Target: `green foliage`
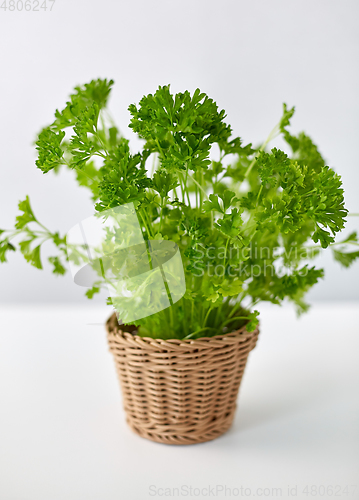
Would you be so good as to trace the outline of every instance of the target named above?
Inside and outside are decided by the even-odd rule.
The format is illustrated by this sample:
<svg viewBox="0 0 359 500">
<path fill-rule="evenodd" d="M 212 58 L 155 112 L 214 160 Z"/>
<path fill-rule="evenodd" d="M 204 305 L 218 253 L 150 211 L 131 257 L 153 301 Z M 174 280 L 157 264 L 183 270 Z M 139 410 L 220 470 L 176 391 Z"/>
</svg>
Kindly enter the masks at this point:
<svg viewBox="0 0 359 500">
<path fill-rule="evenodd" d="M 55 115 L 55 120 L 52 125 L 58 129 L 64 129 L 64 128 L 76 125 L 78 117 L 84 112 L 85 112 L 94 104 L 100 109 L 105 108 L 113 84 L 113 80 L 101 79 L 93 80 L 89 83 L 82 86 L 75 87 L 75 91 L 70 97 L 65 107 L 62 111 L 56 110 Z"/>
<path fill-rule="evenodd" d="M 41 254 L 41 250 L 42 244 L 46 241 L 51 241 L 64 260 L 67 261 L 66 240 L 65 236 L 61 238 L 58 232 L 53 233 L 36 219 L 28 195 L 24 200 L 19 202 L 18 207 L 22 213 L 16 217 L 15 231 L 10 231 L 0 230 L 0 239 L 4 235 L 8 235 L 2 240 L 0 240 L 0 262 L 6 262 L 6 251 L 16 251 L 16 246 L 12 244 L 9 240 L 21 235 L 18 245 L 20 251 L 28 263 L 38 269 L 43 269 Z M 47 258 L 53 266 L 53 273 L 59 275 L 63 275 L 67 272 L 60 258 L 58 255 Z"/>
<path fill-rule="evenodd" d="M 308 227 L 308 220 L 312 221 L 315 231 L 311 236 L 315 243 L 319 241 L 323 248 L 334 242 L 334 235 L 343 228 L 347 211 L 344 207 L 344 192 L 341 186 L 341 179 L 333 170 L 326 166 L 317 171 L 296 160 L 292 160 L 283 152 L 273 148 L 270 154 L 262 152 L 258 155 L 257 163 L 262 184 L 261 198 L 257 206 L 263 206 L 263 210 L 258 214 L 258 218 L 262 223 L 270 220 L 280 227 L 283 233 L 302 231 L 303 227 Z M 329 232 L 322 228 L 329 228 Z"/>
<path fill-rule="evenodd" d="M 7 252 L 10 251 L 14 251 L 16 250 L 14 246 L 6 239 L 0 241 L 0 262 L 5 263 L 3 262 L 7 262 Z M 0 230 L 0 235 L 5 231 Z"/>
<path fill-rule="evenodd" d="M 53 256 L 55 257 L 49 257 L 48 259 L 51 264 L 53 264 L 53 273 L 59 275 L 63 275 L 66 273 L 66 269 L 65 268 L 61 262 L 60 258 L 57 256 Z"/>
<path fill-rule="evenodd" d="M 77 87 L 62 111 L 56 110 L 55 119 L 52 124 L 42 129 L 37 138 L 36 145 L 38 152 L 37 167 L 45 173 L 65 165 L 72 169 L 83 170 L 88 169 L 88 163 L 95 155 L 105 159 L 110 149 L 116 144 L 116 138 L 118 131 L 115 127 L 99 130 L 98 125 L 100 113 L 106 106 L 113 81 L 102 80 L 98 79 L 82 86 Z M 97 195 L 97 190 L 96 182 L 90 184 L 84 180 L 84 176 L 97 177 L 94 173 L 86 173 L 82 176 L 78 176 L 79 184 L 89 188 Z"/>
<path fill-rule="evenodd" d="M 130 105 L 130 127 L 144 142 L 142 151 L 131 153 L 128 140 L 122 137 L 109 115 L 106 107 L 113 81 L 94 80 L 87 84 L 77 87 L 62 110 L 56 110 L 54 121 L 39 133 L 36 143 L 38 154 L 36 165 L 45 173 L 66 166 L 75 170 L 78 184 L 90 190 L 97 212 L 129 203 L 134 204 L 145 240 L 167 240 L 175 242 L 180 250 L 185 269 L 186 291 L 184 297 L 163 311 L 134 322 L 140 335 L 167 338 L 195 338 L 215 335 L 236 329 L 246 324 L 248 330 L 256 329 L 259 312 L 253 309 L 262 300 L 280 304 L 285 300 L 293 301 L 299 313 L 306 311 L 305 293 L 323 277 L 323 270 L 308 264 L 323 248 L 332 247 L 334 258 L 346 268 L 359 257 L 359 251 L 350 251 L 350 247 L 359 245 L 355 232 L 339 243 L 335 242 L 336 235 L 344 228 L 347 214 L 340 176 L 327 166 L 316 145 L 304 132 L 294 135 L 289 130 L 294 109 L 283 105 L 283 114 L 265 142 L 255 149 L 249 144 L 243 145 L 240 137 L 233 137 L 231 126 L 225 123 L 225 110 L 219 110 L 215 102 L 197 88 L 192 95 L 189 91 L 172 95 L 169 84 L 142 98 L 138 105 Z M 34 216 L 28 197 L 18 205 L 22 213 L 17 218 L 14 232 L 0 231 L 0 261 L 5 261 L 7 252 L 15 249 L 9 238 L 22 235 L 19 247 L 25 258 L 35 267 L 42 268 L 40 249 L 44 241 L 51 240 L 59 254 L 49 258 L 55 274 L 65 274 L 66 240 L 45 228 Z M 136 285 L 133 292 L 147 297 L 148 301 L 161 299 L 155 281 L 147 280 L 142 289 Z M 126 262 L 128 273 L 147 262 L 147 252 L 142 250 L 137 254 L 132 252 Z M 98 279 L 85 294 L 91 299 L 105 283 L 101 280 L 102 269 L 97 265 Z M 279 134 L 283 136 L 289 152 L 266 146 Z M 124 236 L 121 232 L 109 235 L 105 245 L 123 241 Z M 115 270 L 123 262 L 109 259 L 100 265 Z M 70 258 L 81 261 L 83 248 Z M 133 305 L 129 299 L 125 306 L 130 311 Z"/>
<path fill-rule="evenodd" d="M 348 245 L 359 247 L 359 240 L 357 232 L 351 232 L 345 239 L 338 243 L 340 246 L 339 250 L 333 247 L 333 258 L 346 268 L 350 267 L 353 262 L 359 257 L 359 250 L 351 252 L 346 251 Z"/>
<path fill-rule="evenodd" d="M 351 264 L 358 258 L 359 258 L 359 251 L 351 252 L 342 252 L 338 250 L 334 250 L 333 252 L 334 254 L 334 258 L 339 262 L 345 267 L 350 267 Z"/>
<path fill-rule="evenodd" d="M 255 310 L 254 311 L 248 314 L 248 317 L 249 321 L 246 325 L 246 328 L 248 332 L 251 332 L 255 330 L 259 323 L 258 317 L 259 315 L 259 311 Z"/>
<path fill-rule="evenodd" d="M 28 196 L 26 196 L 25 200 L 19 202 L 18 206 L 19 210 L 23 212 L 22 214 L 16 217 L 16 223 L 15 225 L 16 229 L 23 229 L 30 222 L 36 222 L 36 219 L 33 213 Z"/>
<path fill-rule="evenodd" d="M 231 127 L 224 123 L 225 114 L 224 110 L 219 111 L 215 102 L 197 88 L 192 97 L 190 92 L 179 93 L 174 96 L 170 93 L 170 86 L 159 87 L 154 95 L 150 94 L 142 98 L 138 108 L 135 104 L 130 105 L 129 110 L 132 116 L 130 127 L 142 138 L 146 140 L 144 148 L 152 152 L 159 152 L 161 164 L 165 169 L 178 170 L 193 170 L 206 169 L 211 163 L 209 155 L 212 144 L 217 143 L 221 150 L 227 154 L 242 151 L 240 138 L 228 141 L 231 135 Z"/>
<path fill-rule="evenodd" d="M 119 143 L 108 154 L 101 169 L 103 176 L 98 186 L 99 192 L 99 203 L 96 204 L 96 210 L 101 211 L 127 203 L 137 201 L 143 199 L 145 188 L 150 185 L 150 180 L 146 177 L 145 162 L 147 158 L 147 153 L 132 155 L 130 152 L 128 141 L 124 139 L 119 139 Z"/>
<path fill-rule="evenodd" d="M 44 173 L 46 173 L 55 168 L 55 169 L 64 163 L 64 152 L 60 145 L 65 136 L 65 132 L 60 130 L 59 133 L 46 126 L 39 134 L 36 144 L 36 148 L 38 151 L 38 158 L 35 163 Z"/>
<path fill-rule="evenodd" d="M 31 245 L 36 238 L 37 237 L 33 237 L 28 240 L 21 241 L 19 245 L 21 252 L 26 260 L 28 262 L 35 267 L 39 269 L 42 269 L 42 265 L 40 253 L 41 245 L 38 245 L 31 249 Z"/>
<path fill-rule="evenodd" d="M 225 214 L 230 207 L 235 204 L 239 200 L 235 197 L 235 193 L 229 190 L 225 190 L 222 194 L 214 195 L 216 194 L 210 194 L 209 199 L 204 201 L 202 207 L 205 212 L 214 211 Z M 219 198 L 221 201 L 220 203 Z"/>
<path fill-rule="evenodd" d="M 100 292 L 100 287 L 96 286 L 92 286 L 94 287 L 88 289 L 85 293 L 85 294 L 87 297 L 87 298 L 91 299 L 95 296 L 94 295 Z"/>
<path fill-rule="evenodd" d="M 325 161 L 319 152 L 317 147 L 310 138 L 303 131 L 297 136 L 291 135 L 287 128 L 290 124 L 290 120 L 294 113 L 295 108 L 294 107 L 288 110 L 286 104 L 283 104 L 283 115 L 279 127 L 282 134 L 286 142 L 290 145 L 296 160 L 303 166 L 307 165 L 311 170 L 320 171 L 325 165 Z"/>
</svg>

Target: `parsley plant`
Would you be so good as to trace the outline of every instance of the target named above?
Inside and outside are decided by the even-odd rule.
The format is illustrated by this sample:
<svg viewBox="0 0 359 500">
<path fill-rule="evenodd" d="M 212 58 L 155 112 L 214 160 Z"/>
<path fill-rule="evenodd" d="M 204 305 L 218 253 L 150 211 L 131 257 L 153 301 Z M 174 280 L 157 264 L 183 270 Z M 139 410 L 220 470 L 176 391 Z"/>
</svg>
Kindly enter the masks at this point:
<svg viewBox="0 0 359 500">
<path fill-rule="evenodd" d="M 359 255 L 357 234 L 353 233 L 343 240 L 335 243 L 335 235 L 343 229 L 347 214 L 340 176 L 327 166 L 316 146 L 306 134 L 292 135 L 289 128 L 294 109 L 284 105 L 282 117 L 265 142 L 258 147 L 243 144 L 239 137 L 233 137 L 231 128 L 225 121 L 225 112 L 219 109 L 214 101 L 198 89 L 192 94 L 187 91 L 172 96 L 169 86 L 159 87 L 155 93 L 144 96 L 138 104 L 128 106 L 131 115 L 130 128 L 144 141 L 141 151 L 133 153 L 111 118 L 106 107 L 113 80 L 95 80 L 76 88 L 62 111 L 56 110 L 54 121 L 40 132 L 35 143 L 39 155 L 35 165 L 45 173 L 67 167 L 74 171 L 78 184 L 90 190 L 96 211 L 100 212 L 128 203 L 134 204 L 146 240 L 172 240 L 178 245 L 185 266 L 186 292 L 183 298 L 167 309 L 136 322 L 139 335 L 167 338 L 193 338 L 218 334 L 235 329 L 246 323 L 249 330 L 254 329 L 258 321 L 254 306 L 262 300 L 278 304 L 289 298 L 296 306 L 299 313 L 309 308 L 304 299 L 305 294 L 323 275 L 323 270 L 309 264 L 322 248 L 330 247 L 336 260 L 347 268 Z M 49 258 L 54 274 L 65 274 L 66 238 L 44 227 L 35 216 L 27 196 L 19 205 L 20 212 L 13 231 L 0 230 L 0 261 L 5 262 L 7 253 L 16 249 L 12 241 L 15 236 L 22 236 L 18 246 L 28 263 L 42 270 L 40 250 L 45 240 L 51 240 L 57 250 L 56 255 Z M 288 152 L 268 147 L 269 142 L 281 134 L 288 146 Z M 91 299 L 103 284 L 100 279 L 86 294 Z M 354 251 L 348 251 L 349 246 L 355 247 Z"/>
</svg>

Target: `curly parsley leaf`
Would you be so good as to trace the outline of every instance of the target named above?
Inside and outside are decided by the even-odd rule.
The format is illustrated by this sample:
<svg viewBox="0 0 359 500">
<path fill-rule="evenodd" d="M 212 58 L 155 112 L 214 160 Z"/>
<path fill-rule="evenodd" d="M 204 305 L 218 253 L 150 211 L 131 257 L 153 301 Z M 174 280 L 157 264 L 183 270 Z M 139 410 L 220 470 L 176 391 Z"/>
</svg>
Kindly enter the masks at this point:
<svg viewBox="0 0 359 500">
<path fill-rule="evenodd" d="M 21 252 L 23 255 L 26 261 L 38 269 L 42 269 L 43 267 L 42 265 L 40 252 L 41 250 L 41 244 L 38 245 L 32 249 L 31 248 L 31 244 L 34 240 L 35 238 L 34 239 L 26 240 L 23 241 L 19 244 Z"/>
<path fill-rule="evenodd" d="M 16 250 L 14 246 L 6 239 L 0 241 L 0 262 L 5 263 L 3 262 L 7 262 L 6 255 L 8 251 L 14 251 Z M 5 231 L 0 231 L 0 235 L 3 232 Z"/>
<path fill-rule="evenodd" d="M 359 258 L 359 251 L 351 252 L 345 252 L 338 250 L 333 250 L 334 259 L 341 263 L 343 266 L 347 268 L 351 266 L 351 265 L 355 260 Z"/>
<path fill-rule="evenodd" d="M 25 227 L 28 223 L 37 221 L 34 214 L 30 204 L 30 201 L 28 196 L 26 196 L 25 200 L 19 202 L 18 206 L 19 210 L 23 212 L 22 214 L 16 217 L 16 221 L 15 228 L 17 229 L 21 229 Z"/>
<path fill-rule="evenodd" d="M 96 293 L 97 294 L 100 293 L 100 287 L 96 286 L 94 286 L 90 288 L 85 292 L 86 297 L 90 299 L 92 299 Z M 112 304 L 107 304 L 110 305 Z"/>
<path fill-rule="evenodd" d="M 253 310 L 255 311 L 249 313 L 248 316 L 249 321 L 246 325 L 246 328 L 248 332 L 252 332 L 253 331 L 258 327 L 259 321 L 258 317 L 260 313 L 256 310 Z"/>
<path fill-rule="evenodd" d="M 109 95 L 113 84 L 113 80 L 101 79 L 97 79 L 81 86 L 75 87 L 75 92 L 69 96 L 71 97 L 62 111 L 56 110 L 55 115 L 55 121 L 50 125 L 58 130 L 76 125 L 78 119 L 86 110 L 95 104 L 98 109 L 101 109 L 106 107 Z"/>
<path fill-rule="evenodd" d="M 53 169 L 57 168 L 64 163 L 64 151 L 61 146 L 61 144 L 65 136 L 65 132 L 61 131 L 61 130 L 57 132 L 48 127 L 41 131 L 36 142 L 36 148 L 38 152 L 38 158 L 35 163 L 38 168 L 44 173 L 46 173 Z"/>
<path fill-rule="evenodd" d="M 63 275 L 66 273 L 66 269 L 63 265 L 59 257 L 55 256 L 54 257 L 50 257 L 48 258 L 49 262 L 53 265 L 53 273 L 59 275 Z"/>
<path fill-rule="evenodd" d="M 99 79 L 75 88 L 75 93 L 70 95 L 70 99 L 62 111 L 56 110 L 54 122 L 41 131 L 36 142 L 36 148 L 38 152 L 37 167 L 46 173 L 63 165 L 67 165 L 71 168 L 79 169 L 84 168 L 88 160 L 95 156 L 106 156 L 106 141 L 110 147 L 116 140 L 117 128 L 112 126 L 107 138 L 104 131 L 98 130 L 99 113 L 106 105 L 113 82 Z M 69 140 L 65 140 L 65 129 L 72 128 L 72 134 Z"/>
</svg>

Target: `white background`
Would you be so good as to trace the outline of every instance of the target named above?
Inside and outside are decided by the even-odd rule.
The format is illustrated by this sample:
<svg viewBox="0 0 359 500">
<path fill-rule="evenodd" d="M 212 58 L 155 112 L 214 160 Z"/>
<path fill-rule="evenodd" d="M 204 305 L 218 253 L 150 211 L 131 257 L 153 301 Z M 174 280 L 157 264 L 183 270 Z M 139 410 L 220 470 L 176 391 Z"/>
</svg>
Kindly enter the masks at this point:
<svg viewBox="0 0 359 500">
<path fill-rule="evenodd" d="M 357 306 L 330 304 L 316 307 L 298 322 L 289 308 L 261 307 L 261 331 L 256 348 L 251 352 L 241 386 L 235 420 L 229 432 L 213 441 L 199 445 L 173 446 L 158 444 L 136 436 L 126 425 L 113 359 L 108 349 L 103 324 L 109 312 L 106 308 L 94 309 L 67 306 L 10 308 L 0 313 L 1 334 L 0 339 L 0 500 L 146 500 L 151 498 L 204 499 L 260 498 L 258 488 L 271 488 L 262 498 L 289 500 L 288 490 L 297 487 L 297 500 L 339 499 L 354 500 L 359 499 L 358 402 L 359 384 Z M 161 496 L 159 488 L 175 488 L 183 485 L 201 489 L 221 485 L 231 489 L 250 488 L 245 496 L 213 495 Z M 322 488 L 320 495 L 305 495 L 305 486 Z M 345 486 L 357 486 L 354 494 L 345 495 Z M 330 486 L 339 487 L 337 496 L 330 497 Z M 160 493 L 156 496 L 149 495 L 151 484 Z M 281 488 L 282 496 L 271 494 L 272 488 Z"/>
<path fill-rule="evenodd" d="M 359 466 L 358 349 L 359 263 L 345 271 L 328 256 L 322 258 L 327 277 L 309 295 L 315 303 L 311 312 L 297 321 L 292 310 L 261 307 L 261 335 L 245 373 L 235 422 L 230 432 L 218 440 L 193 447 L 171 447 L 151 443 L 132 434 L 125 425 L 120 393 L 102 324 L 111 311 L 103 305 L 104 297 L 95 298 L 95 308 L 83 297 L 84 289 L 74 285 L 69 277 L 53 277 L 48 264 L 42 272 L 25 263 L 20 255 L 10 254 L 9 263 L 0 266 L 0 500 L 143 500 L 149 497 L 149 485 L 159 487 L 225 485 L 229 487 L 282 488 L 282 498 L 289 498 L 286 488 L 298 486 L 298 498 L 328 498 L 304 496 L 304 486 L 356 485 Z M 29 193 L 35 212 L 46 226 L 63 233 L 94 211 L 86 190 L 77 188 L 71 172 L 45 175 L 35 168 L 34 133 L 52 120 L 54 108 L 63 106 L 72 87 L 98 77 L 116 80 L 109 106 L 124 134 L 129 136 L 127 106 L 160 86 L 171 82 L 173 92 L 199 87 L 226 109 L 234 133 L 255 144 L 264 139 L 280 117 L 282 101 L 297 107 L 292 130 L 310 133 L 328 162 L 343 178 L 348 210 L 359 213 L 358 125 L 358 25 L 359 2 L 348 0 L 154 1 L 56 0 L 52 12 L 0 11 L 0 228 L 12 228 L 19 200 Z M 359 219 L 352 218 L 347 231 L 358 229 Z M 358 500 L 358 488 L 355 495 L 336 497 Z"/>
<path fill-rule="evenodd" d="M 293 120 L 293 132 L 304 130 L 313 137 L 327 161 L 343 177 L 347 208 L 353 212 L 359 212 L 359 174 L 357 148 L 359 130 L 358 87 L 358 29 L 359 3 L 353 0 L 236 1 L 190 0 L 78 1 L 56 0 L 51 12 L 0 11 L 0 107 L 1 174 L 0 181 L 0 228 L 12 228 L 19 200 L 29 194 L 34 209 L 40 220 L 51 229 L 65 233 L 76 223 L 92 214 L 93 208 L 86 190 L 76 186 L 71 171 L 57 177 L 43 174 L 35 166 L 34 137 L 41 127 L 51 122 L 54 110 L 63 106 L 74 85 L 99 77 L 116 80 L 109 107 L 124 134 L 130 137 L 128 105 L 139 101 L 143 95 L 155 91 L 158 86 L 171 83 L 173 92 L 199 87 L 216 100 L 220 108 L 224 108 L 236 134 L 246 142 L 258 143 L 266 137 L 281 115 L 282 101 L 298 109 Z M 10 254 L 10 265 L 0 266 L 0 302 L 59 301 L 77 301 L 85 303 L 84 289 L 74 285 L 69 277 L 59 278 L 52 275 L 49 263 L 43 272 L 30 267 L 21 256 Z M 327 271 L 326 281 L 316 286 L 311 293 L 311 299 L 359 299 L 359 263 L 345 271 L 327 255 L 321 260 Z M 347 229 L 359 229 L 359 218 L 352 218 Z M 44 255 L 52 251 L 50 243 L 44 250 Z M 96 301 L 101 304 L 105 297 L 97 297 Z"/>
</svg>

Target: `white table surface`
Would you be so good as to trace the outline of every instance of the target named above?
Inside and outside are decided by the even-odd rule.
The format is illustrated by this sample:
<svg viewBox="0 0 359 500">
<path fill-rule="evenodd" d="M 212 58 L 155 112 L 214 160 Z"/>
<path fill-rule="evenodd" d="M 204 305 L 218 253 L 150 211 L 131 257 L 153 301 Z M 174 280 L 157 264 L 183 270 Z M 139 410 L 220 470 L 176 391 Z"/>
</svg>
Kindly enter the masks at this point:
<svg viewBox="0 0 359 500">
<path fill-rule="evenodd" d="M 260 336 L 256 349 L 251 353 L 240 391 L 239 402 L 233 427 L 227 434 L 211 442 L 193 446 L 167 446 L 147 441 L 133 434 L 126 426 L 117 379 L 102 324 L 110 312 L 109 308 L 69 306 L 0 306 L 0 500 L 144 500 L 148 498 L 330 498 L 330 486 L 335 486 L 333 498 L 359 499 L 359 329 L 358 322 L 359 304 L 337 304 L 324 303 L 314 305 L 309 313 L 298 320 L 290 308 L 262 307 Z"/>
</svg>

